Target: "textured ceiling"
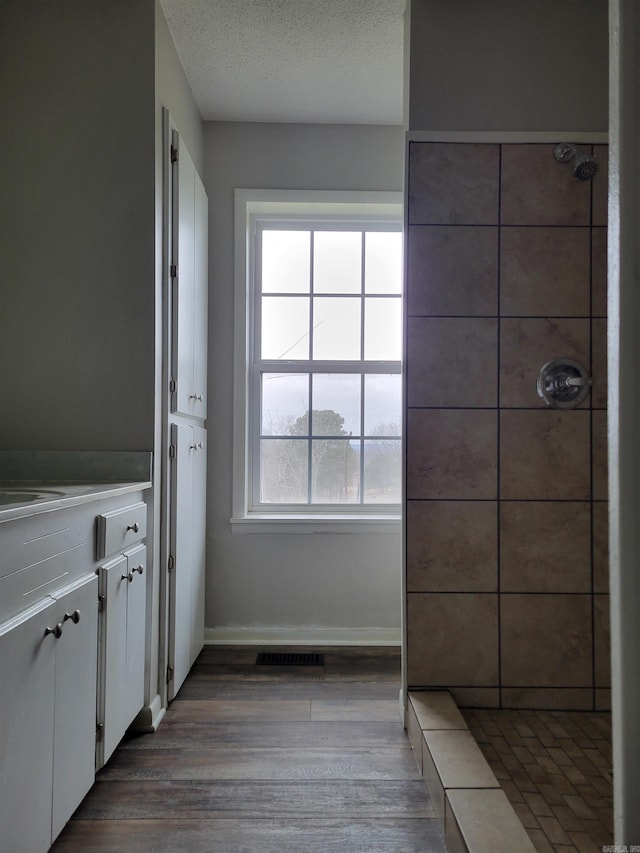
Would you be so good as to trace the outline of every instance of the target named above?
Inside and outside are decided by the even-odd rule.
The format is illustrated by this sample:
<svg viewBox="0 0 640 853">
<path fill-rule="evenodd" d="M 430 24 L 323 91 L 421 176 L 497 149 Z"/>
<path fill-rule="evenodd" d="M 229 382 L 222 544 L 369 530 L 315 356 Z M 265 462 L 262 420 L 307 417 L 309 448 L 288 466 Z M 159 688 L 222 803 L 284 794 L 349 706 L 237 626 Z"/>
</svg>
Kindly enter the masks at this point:
<svg viewBox="0 0 640 853">
<path fill-rule="evenodd" d="M 403 18 L 407 0 L 159 0 L 195 98 L 204 120 L 390 124 L 402 124 Z"/>
</svg>

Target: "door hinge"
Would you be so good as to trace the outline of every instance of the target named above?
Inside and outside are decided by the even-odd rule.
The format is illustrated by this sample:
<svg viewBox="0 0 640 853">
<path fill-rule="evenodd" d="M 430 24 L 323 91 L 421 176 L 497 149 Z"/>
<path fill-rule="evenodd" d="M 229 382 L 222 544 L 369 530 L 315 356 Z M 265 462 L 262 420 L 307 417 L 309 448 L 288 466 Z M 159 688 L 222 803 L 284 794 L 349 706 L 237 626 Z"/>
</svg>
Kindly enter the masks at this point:
<svg viewBox="0 0 640 853">
<path fill-rule="evenodd" d="M 170 267 L 170 277 L 174 280 L 177 276 L 177 265 L 175 264 L 171 264 Z"/>
<path fill-rule="evenodd" d="M 175 556 L 171 555 L 169 555 L 168 560 L 168 571 L 170 572 L 175 569 Z"/>
<path fill-rule="evenodd" d="M 98 596 L 98 612 L 100 613 L 104 612 L 104 609 L 106 597 L 104 594 Z"/>
<path fill-rule="evenodd" d="M 104 724 L 100 723 L 96 723 L 96 741 L 98 742 L 102 742 L 103 738 L 104 730 Z"/>
<path fill-rule="evenodd" d="M 166 677 L 166 683 L 169 684 L 173 679 L 174 672 L 174 668 L 172 666 L 168 666 L 167 668 Z"/>
<path fill-rule="evenodd" d="M 170 154 L 170 158 L 172 163 L 174 163 L 178 161 L 178 150 L 176 146 L 171 145 Z"/>
<path fill-rule="evenodd" d="M 176 390 L 176 380 L 172 378 L 171 378 L 169 382 L 169 391 L 173 394 Z"/>
<path fill-rule="evenodd" d="M 169 458 L 175 458 L 176 454 L 176 447 L 174 444 L 170 444 L 169 449 Z"/>
</svg>

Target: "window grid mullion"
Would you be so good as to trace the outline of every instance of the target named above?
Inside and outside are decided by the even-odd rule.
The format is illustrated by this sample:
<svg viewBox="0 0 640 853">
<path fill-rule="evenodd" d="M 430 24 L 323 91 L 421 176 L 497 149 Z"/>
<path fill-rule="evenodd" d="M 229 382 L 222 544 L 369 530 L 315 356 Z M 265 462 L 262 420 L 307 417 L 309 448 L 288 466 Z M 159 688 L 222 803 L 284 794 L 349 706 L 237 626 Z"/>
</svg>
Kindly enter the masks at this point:
<svg viewBox="0 0 640 853">
<path fill-rule="evenodd" d="M 308 419 L 307 456 L 307 504 L 311 505 L 313 501 L 313 441 L 312 437 L 313 431 L 313 410 L 314 406 L 313 395 L 313 377 L 312 370 L 309 370 L 309 380 L 308 398 L 309 402 Z M 310 297 L 309 326 L 309 361 L 313 364 L 314 346 L 315 286 L 315 229 L 310 231 L 310 256 L 309 273 L 310 277 L 309 288 Z"/>
<path fill-rule="evenodd" d="M 359 474 L 359 504 L 364 504 L 364 435 L 365 431 L 364 416 L 364 409 L 365 401 L 364 397 L 365 391 L 365 374 L 361 373 L 360 417 L 361 428 L 359 438 L 360 452 L 359 465 L 360 469 Z"/>
<path fill-rule="evenodd" d="M 363 230 L 361 233 L 361 271 L 360 292 L 361 308 L 360 312 L 361 318 L 360 341 L 360 358 L 361 362 L 364 362 L 365 350 L 364 352 L 365 342 L 365 299 L 364 297 L 365 291 L 365 234 Z"/>
<path fill-rule="evenodd" d="M 361 233 L 361 278 L 360 287 L 361 309 L 361 325 L 360 346 L 361 364 L 364 364 L 365 358 L 365 292 L 366 270 L 366 233 L 364 228 Z M 360 386 L 361 384 L 360 403 L 360 428 L 359 445 L 360 449 L 359 460 L 359 498 L 358 502 L 361 506 L 364 502 L 364 443 L 363 439 L 364 433 L 364 373 L 361 371 Z"/>
<path fill-rule="evenodd" d="M 309 371 L 308 378 L 308 391 L 309 409 L 308 424 L 307 447 L 307 503 L 312 504 L 312 488 L 313 472 L 312 435 L 313 407 L 314 403 L 313 398 L 313 374 Z"/>
<path fill-rule="evenodd" d="M 262 357 L 262 228 L 255 222 L 252 236 L 255 260 L 252 278 L 253 313 L 250 319 L 249 354 L 253 364 L 251 393 L 248 400 L 250 421 L 252 426 L 248 450 L 250 455 L 250 485 L 253 506 L 262 502 L 262 456 L 260 444 L 260 436 L 262 432 L 262 415 L 261 410 L 262 388 L 262 375 L 258 365 Z"/>
</svg>

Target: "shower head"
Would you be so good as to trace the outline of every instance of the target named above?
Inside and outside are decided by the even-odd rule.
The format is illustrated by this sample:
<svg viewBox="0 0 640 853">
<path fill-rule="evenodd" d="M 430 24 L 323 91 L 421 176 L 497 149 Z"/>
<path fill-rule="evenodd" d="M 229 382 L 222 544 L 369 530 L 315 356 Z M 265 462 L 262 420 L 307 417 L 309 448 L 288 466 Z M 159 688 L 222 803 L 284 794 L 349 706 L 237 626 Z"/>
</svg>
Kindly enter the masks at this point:
<svg viewBox="0 0 640 853">
<path fill-rule="evenodd" d="M 570 143 L 560 143 L 554 147 L 554 153 L 555 159 L 559 162 L 568 162 L 572 161 L 572 165 L 574 177 L 579 180 L 590 180 L 595 176 L 598 170 L 598 163 L 595 157 L 582 151 L 578 150 L 576 146 Z"/>
<path fill-rule="evenodd" d="M 577 153 L 573 162 L 573 172 L 576 179 L 581 180 L 590 180 L 595 176 L 598 170 L 598 163 L 594 156 L 583 153 Z"/>
</svg>

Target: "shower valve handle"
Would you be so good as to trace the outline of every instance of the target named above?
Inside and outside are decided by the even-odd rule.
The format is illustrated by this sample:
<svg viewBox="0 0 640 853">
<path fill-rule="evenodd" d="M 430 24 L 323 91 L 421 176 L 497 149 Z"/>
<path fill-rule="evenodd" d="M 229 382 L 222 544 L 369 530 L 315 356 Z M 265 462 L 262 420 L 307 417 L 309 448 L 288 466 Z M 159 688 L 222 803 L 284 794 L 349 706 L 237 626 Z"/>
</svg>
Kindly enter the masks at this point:
<svg viewBox="0 0 640 853">
<path fill-rule="evenodd" d="M 592 378 L 580 376 L 576 377 L 572 376 L 561 376 L 554 380 L 553 387 L 559 390 L 563 390 L 572 386 L 576 387 L 591 386 L 593 381 Z"/>
<path fill-rule="evenodd" d="M 562 357 L 551 360 L 542 366 L 537 379 L 537 387 L 538 393 L 550 407 L 564 409 L 575 408 L 586 398 L 589 388 L 592 384 L 592 379 L 584 368 L 577 362 L 571 359 Z"/>
</svg>

